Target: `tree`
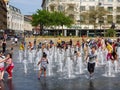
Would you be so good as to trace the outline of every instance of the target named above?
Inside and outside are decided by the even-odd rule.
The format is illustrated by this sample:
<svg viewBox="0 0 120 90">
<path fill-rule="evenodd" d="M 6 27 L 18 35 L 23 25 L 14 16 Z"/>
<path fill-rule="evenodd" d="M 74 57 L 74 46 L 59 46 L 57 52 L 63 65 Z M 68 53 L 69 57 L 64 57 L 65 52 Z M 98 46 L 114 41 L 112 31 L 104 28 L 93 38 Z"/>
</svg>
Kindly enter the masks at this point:
<svg viewBox="0 0 120 90">
<path fill-rule="evenodd" d="M 31 22 L 33 26 L 37 26 L 40 25 L 40 29 L 41 33 L 41 35 L 44 27 L 45 26 L 49 26 L 50 22 L 50 12 L 49 12 L 45 10 L 40 10 L 38 9 L 35 14 L 32 15 L 32 22 Z"/>
<path fill-rule="evenodd" d="M 59 26 L 63 27 L 62 28 L 62 35 L 64 35 L 64 28 L 63 30 L 64 25 L 68 27 L 72 25 L 71 24 L 75 23 L 73 22 L 73 18 L 72 20 L 68 15 L 67 17 L 64 13 L 60 12 L 57 12 L 58 18 L 57 17 L 58 25 Z"/>
<path fill-rule="evenodd" d="M 106 33 L 105 34 L 106 37 L 112 37 L 116 36 L 116 31 L 113 29 L 108 29 Z"/>
<path fill-rule="evenodd" d="M 63 31 L 63 26 L 65 25 L 66 26 L 70 26 L 73 22 L 73 20 L 69 17 L 64 14 L 65 13 L 59 12 L 54 11 L 56 12 L 49 12 L 45 10 L 37 10 L 37 12 L 36 13 L 32 15 L 33 20 L 32 21 L 32 25 L 35 26 L 40 25 L 41 27 L 41 31 L 42 31 L 44 26 L 47 27 L 53 26 L 54 27 L 58 26 L 62 26 L 62 33 Z M 64 35 L 63 32 L 62 34 Z"/>
<path fill-rule="evenodd" d="M 89 10 L 85 12 L 81 13 L 81 16 L 84 20 L 83 19 L 84 23 L 91 24 L 94 26 L 95 33 L 96 35 L 96 31 L 95 28 L 96 28 L 98 23 L 101 23 L 99 24 L 104 23 L 104 16 L 108 14 L 109 12 L 102 7 L 96 7 L 96 8 Z"/>
</svg>

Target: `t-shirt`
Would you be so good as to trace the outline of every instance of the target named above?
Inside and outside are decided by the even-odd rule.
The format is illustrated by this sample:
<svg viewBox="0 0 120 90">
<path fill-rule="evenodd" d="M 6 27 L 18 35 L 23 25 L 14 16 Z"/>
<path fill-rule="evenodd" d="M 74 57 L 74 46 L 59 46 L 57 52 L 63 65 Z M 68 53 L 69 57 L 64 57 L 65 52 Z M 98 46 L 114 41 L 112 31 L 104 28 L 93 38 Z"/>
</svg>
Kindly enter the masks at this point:
<svg viewBox="0 0 120 90">
<path fill-rule="evenodd" d="M 108 49 L 108 51 L 112 53 L 113 49 L 113 48 L 109 43 L 106 48 Z"/>
<path fill-rule="evenodd" d="M 97 58 L 97 53 L 95 52 L 96 53 L 91 52 L 88 54 L 89 60 L 88 62 L 91 63 L 95 63 Z"/>
<path fill-rule="evenodd" d="M 17 40 L 19 39 L 15 38 L 15 42 L 19 41 Z"/>
<path fill-rule="evenodd" d="M 120 42 L 118 42 L 116 43 L 117 47 L 120 47 Z"/>
<path fill-rule="evenodd" d="M 4 62 L 1 62 L 0 64 L 0 68 L 4 67 Z M 4 56 L 0 56 L 0 60 L 6 58 Z"/>
<path fill-rule="evenodd" d="M 46 68 L 47 66 L 47 62 L 48 64 L 47 60 L 44 59 L 46 58 L 42 58 L 41 65 L 42 67 Z"/>
<path fill-rule="evenodd" d="M 20 46 L 20 50 L 24 50 L 24 45 L 22 43 Z"/>
<path fill-rule="evenodd" d="M 61 44 L 61 40 L 58 40 L 57 43 L 60 44 Z"/>
<path fill-rule="evenodd" d="M 11 58 L 7 59 L 7 62 L 9 62 L 8 66 L 14 66 L 14 64 Z"/>
</svg>

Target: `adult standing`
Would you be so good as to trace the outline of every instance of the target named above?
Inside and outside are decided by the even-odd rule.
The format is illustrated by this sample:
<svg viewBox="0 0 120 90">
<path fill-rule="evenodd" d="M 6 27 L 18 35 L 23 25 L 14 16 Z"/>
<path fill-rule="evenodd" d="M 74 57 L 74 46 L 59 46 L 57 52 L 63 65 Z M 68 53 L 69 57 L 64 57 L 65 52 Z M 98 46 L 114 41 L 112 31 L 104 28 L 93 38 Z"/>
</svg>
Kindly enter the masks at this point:
<svg viewBox="0 0 120 90">
<path fill-rule="evenodd" d="M 36 39 L 34 39 L 34 47 L 32 48 L 36 49 Z"/>
<path fill-rule="evenodd" d="M 2 43 L 2 48 L 4 54 L 6 51 L 6 40 L 4 39 Z"/>
<path fill-rule="evenodd" d="M 73 41 L 72 43 L 72 39 L 70 39 L 69 44 L 72 48 Z"/>
</svg>

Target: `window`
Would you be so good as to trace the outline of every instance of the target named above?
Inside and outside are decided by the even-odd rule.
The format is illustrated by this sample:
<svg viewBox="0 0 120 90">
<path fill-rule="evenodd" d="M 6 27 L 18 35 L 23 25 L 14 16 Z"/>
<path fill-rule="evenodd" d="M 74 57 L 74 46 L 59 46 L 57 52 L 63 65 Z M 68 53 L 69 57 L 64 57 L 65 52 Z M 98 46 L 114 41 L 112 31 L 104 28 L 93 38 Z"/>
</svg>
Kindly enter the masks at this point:
<svg viewBox="0 0 120 90">
<path fill-rule="evenodd" d="M 80 11 L 85 11 L 85 6 L 80 6 Z"/>
<path fill-rule="evenodd" d="M 89 10 L 94 10 L 96 8 L 93 6 L 89 6 Z"/>
<path fill-rule="evenodd" d="M 120 7 L 117 7 L 117 12 L 120 12 Z"/>
<path fill-rule="evenodd" d="M 85 23 L 85 17 L 81 15 L 80 18 L 80 23 Z"/>
<path fill-rule="evenodd" d="M 100 17 L 102 18 L 99 18 L 99 22 L 100 24 L 104 23 L 104 17 Z"/>
<path fill-rule="evenodd" d="M 74 11 L 74 6 L 69 6 L 69 9 L 73 11 Z"/>
<path fill-rule="evenodd" d="M 112 12 L 113 11 L 113 7 L 108 7 L 108 11 Z"/>
<path fill-rule="evenodd" d="M 51 11 L 55 11 L 55 6 L 50 6 Z"/>
<path fill-rule="evenodd" d="M 120 24 L 120 15 L 117 15 L 116 18 L 117 21 L 115 22 L 118 23 Z"/>
<path fill-rule="evenodd" d="M 113 16 L 112 15 L 108 15 L 107 17 L 107 21 L 108 23 L 112 23 L 113 21 Z"/>
<path fill-rule="evenodd" d="M 74 11 L 74 6 L 70 5 L 69 6 L 67 9 L 68 12 Z"/>
<path fill-rule="evenodd" d="M 64 7 L 61 5 L 58 6 L 58 11 L 64 11 Z"/>
</svg>

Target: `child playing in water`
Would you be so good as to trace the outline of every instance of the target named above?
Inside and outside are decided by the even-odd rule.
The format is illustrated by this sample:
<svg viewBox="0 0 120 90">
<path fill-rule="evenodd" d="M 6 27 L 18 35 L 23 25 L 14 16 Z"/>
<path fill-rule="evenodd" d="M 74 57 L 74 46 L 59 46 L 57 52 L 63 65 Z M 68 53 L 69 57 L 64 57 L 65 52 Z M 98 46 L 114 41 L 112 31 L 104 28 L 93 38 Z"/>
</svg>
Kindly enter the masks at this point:
<svg viewBox="0 0 120 90">
<path fill-rule="evenodd" d="M 0 63 L 5 62 L 7 63 L 6 71 L 8 72 L 8 79 L 12 79 L 12 71 L 14 67 L 14 64 L 12 60 L 12 54 L 8 53 L 6 58 L 1 60 L 0 59 Z"/>
<path fill-rule="evenodd" d="M 12 54 L 9 53 L 8 52 L 6 61 L 7 65 L 6 70 L 8 73 L 8 79 L 12 79 L 12 71 L 14 67 L 14 64 L 12 60 Z"/>
<path fill-rule="evenodd" d="M 94 73 L 95 65 L 96 62 L 97 64 L 97 55 L 96 50 L 94 46 L 92 46 L 91 51 L 87 56 L 86 58 L 86 62 L 88 60 L 88 71 L 90 75 L 90 79 L 91 79 Z M 89 58 L 90 59 L 88 59 L 88 58 Z"/>
<path fill-rule="evenodd" d="M 43 55 L 41 59 L 38 63 L 38 66 L 41 62 L 41 67 L 39 72 L 38 75 L 38 79 L 39 81 L 42 71 L 44 71 L 44 77 L 46 77 L 46 70 L 48 62 L 47 55 L 44 51 L 43 54 Z"/>
<path fill-rule="evenodd" d="M 3 80 L 4 70 L 4 62 L 0 63 L 0 80 Z M 2 52 L 0 52 L 0 60 L 5 59 L 5 55 L 4 57 Z"/>
</svg>

